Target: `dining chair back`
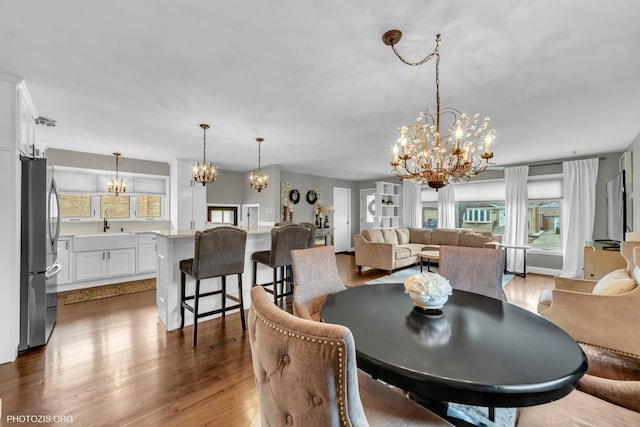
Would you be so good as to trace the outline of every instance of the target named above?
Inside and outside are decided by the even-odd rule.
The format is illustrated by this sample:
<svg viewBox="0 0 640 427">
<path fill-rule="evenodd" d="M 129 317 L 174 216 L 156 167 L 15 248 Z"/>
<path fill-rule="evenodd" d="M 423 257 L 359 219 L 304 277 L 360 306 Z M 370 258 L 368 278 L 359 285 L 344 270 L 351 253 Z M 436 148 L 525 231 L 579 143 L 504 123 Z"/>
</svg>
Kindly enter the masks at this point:
<svg viewBox="0 0 640 427">
<path fill-rule="evenodd" d="M 180 328 L 183 329 L 185 321 L 185 309 L 193 313 L 194 317 L 193 330 L 193 345 L 197 346 L 198 319 L 207 316 L 220 313 L 224 318 L 227 311 L 239 309 L 243 331 L 246 329 L 245 324 L 242 284 L 242 274 L 244 270 L 244 262 L 247 234 L 245 230 L 229 226 L 220 226 L 203 231 L 196 231 L 194 238 L 194 257 L 180 261 L 179 266 L 181 274 L 181 302 L 180 306 L 181 322 Z M 203 313 L 199 311 L 200 298 L 221 295 L 221 305 L 219 309 L 211 310 Z M 221 289 L 207 292 L 201 292 L 201 280 L 216 277 L 221 277 Z M 228 294 L 226 290 L 226 276 L 237 274 L 238 288 L 238 296 Z M 195 279 L 195 291 L 193 295 L 187 295 L 186 288 L 186 275 Z M 229 306 L 225 305 L 227 300 L 231 300 L 237 304 Z M 188 302 L 193 301 L 193 306 Z"/>
<path fill-rule="evenodd" d="M 504 269 L 504 251 L 497 249 L 442 245 L 439 249 L 439 257 L 438 266 L 439 274 L 447 278 L 453 288 L 467 291 L 491 297 L 503 301 L 507 301 L 502 285 L 502 281 Z"/>
<path fill-rule="evenodd" d="M 332 295 L 346 289 L 339 275 L 333 246 L 320 246 L 318 247 L 291 251 L 291 258 L 294 282 L 293 303 L 293 314 L 299 317 L 320 321 L 320 309 L 325 300 Z"/>
<path fill-rule="evenodd" d="M 321 426 L 362 426 L 375 425 L 382 426 L 395 425 L 410 426 L 451 425 L 431 412 L 384 384 L 357 370 L 354 340 L 350 330 L 344 326 L 312 321 L 296 317 L 272 304 L 263 287 L 256 287 L 251 290 L 252 301 L 248 316 L 249 322 L 248 328 L 253 367 L 260 409 L 253 425 L 272 426 L 288 425 Z"/>
</svg>

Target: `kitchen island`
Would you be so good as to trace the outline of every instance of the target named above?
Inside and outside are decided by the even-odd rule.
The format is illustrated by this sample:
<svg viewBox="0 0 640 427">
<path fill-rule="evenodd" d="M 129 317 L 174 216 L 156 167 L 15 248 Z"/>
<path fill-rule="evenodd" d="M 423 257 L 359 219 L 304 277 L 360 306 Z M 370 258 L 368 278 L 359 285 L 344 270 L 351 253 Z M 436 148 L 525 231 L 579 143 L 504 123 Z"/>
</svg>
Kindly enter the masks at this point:
<svg viewBox="0 0 640 427">
<path fill-rule="evenodd" d="M 195 230 L 168 230 L 166 231 L 153 231 L 157 236 L 157 243 L 156 300 L 159 316 L 167 331 L 178 329 L 180 325 L 180 274 L 179 261 L 194 257 L 194 238 Z M 243 297 L 245 310 L 250 306 L 250 291 L 252 284 L 252 267 L 251 256 L 253 252 L 271 249 L 271 226 L 260 226 L 251 228 L 239 227 L 247 231 L 247 238 L 245 254 L 245 268 L 242 276 L 243 286 Z M 202 299 L 200 303 L 200 313 L 220 308 L 221 297 L 216 296 Z M 219 290 L 221 286 L 221 278 L 201 280 L 201 287 L 207 290 Z M 269 282 L 272 278 L 271 269 L 263 268 L 258 270 L 258 283 Z M 227 292 L 237 296 L 237 276 L 227 276 Z M 193 295 L 195 286 L 195 281 L 187 275 L 187 295 Z M 193 314 L 185 310 L 185 325 L 193 325 Z M 211 317 L 219 317 L 220 313 Z"/>
</svg>

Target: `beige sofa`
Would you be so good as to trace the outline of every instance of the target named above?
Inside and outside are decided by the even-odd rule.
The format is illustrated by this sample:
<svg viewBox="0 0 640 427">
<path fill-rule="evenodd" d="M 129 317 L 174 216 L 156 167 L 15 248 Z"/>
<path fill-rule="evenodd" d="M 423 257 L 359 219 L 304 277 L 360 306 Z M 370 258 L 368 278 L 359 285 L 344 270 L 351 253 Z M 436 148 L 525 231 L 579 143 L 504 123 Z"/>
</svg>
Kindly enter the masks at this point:
<svg viewBox="0 0 640 427">
<path fill-rule="evenodd" d="M 501 240 L 501 235 L 495 235 L 489 231 L 478 232 L 464 229 L 439 229 L 403 228 L 364 229 L 361 234 L 354 235 L 355 257 L 356 264 L 359 271 L 365 266 L 391 271 L 408 265 L 415 264 L 420 261 L 418 253 L 424 250 L 436 250 L 442 245 L 497 248 Z"/>
</svg>

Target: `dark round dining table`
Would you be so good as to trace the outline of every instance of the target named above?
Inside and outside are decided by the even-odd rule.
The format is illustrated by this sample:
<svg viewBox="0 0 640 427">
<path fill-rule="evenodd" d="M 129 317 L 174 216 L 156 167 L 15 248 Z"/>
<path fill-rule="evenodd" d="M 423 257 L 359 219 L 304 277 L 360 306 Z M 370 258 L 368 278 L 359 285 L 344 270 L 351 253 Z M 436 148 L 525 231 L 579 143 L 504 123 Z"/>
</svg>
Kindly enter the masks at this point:
<svg viewBox="0 0 640 427">
<path fill-rule="evenodd" d="M 481 295 L 455 289 L 439 315 L 426 315 L 416 311 L 402 284 L 380 284 L 349 288 L 330 297 L 321 308 L 322 321 L 347 326 L 354 336 L 358 367 L 374 377 L 413 393 L 422 400 L 453 402 L 486 407 L 520 407 L 536 405 L 560 399 L 573 390 L 587 369 L 587 359 L 580 347 L 568 334 L 547 320 L 514 305 Z"/>
</svg>

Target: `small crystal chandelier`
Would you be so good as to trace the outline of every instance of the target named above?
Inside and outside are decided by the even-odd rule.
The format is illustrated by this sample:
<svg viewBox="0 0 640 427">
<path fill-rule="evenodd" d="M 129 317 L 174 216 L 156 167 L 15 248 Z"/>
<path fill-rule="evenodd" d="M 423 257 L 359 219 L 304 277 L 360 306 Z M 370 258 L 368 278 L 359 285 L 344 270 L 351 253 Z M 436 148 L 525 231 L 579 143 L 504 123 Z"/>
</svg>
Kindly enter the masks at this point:
<svg viewBox="0 0 640 427">
<path fill-rule="evenodd" d="M 203 163 L 196 162 L 193 167 L 193 177 L 196 182 L 200 183 L 204 186 L 209 183 L 214 182 L 217 176 L 217 169 L 211 163 L 206 161 L 206 131 L 210 126 L 207 124 L 200 124 L 200 126 L 203 130 L 204 135 L 203 140 Z"/>
<path fill-rule="evenodd" d="M 255 139 L 258 143 L 259 150 L 258 151 L 258 168 L 257 172 L 251 172 L 250 177 L 250 188 L 254 189 L 260 192 L 268 186 L 268 181 L 269 177 L 261 172 L 261 143 L 265 140 L 259 137 Z"/>
<path fill-rule="evenodd" d="M 413 63 L 406 61 L 398 52 L 395 47 L 403 34 L 398 30 L 389 30 L 382 37 L 384 43 L 390 46 L 395 54 L 403 63 L 413 66 L 421 65 L 435 57 L 436 63 L 436 115 L 431 114 L 428 110 L 420 114 L 414 125 L 399 127 L 400 137 L 394 145 L 391 164 L 393 173 L 400 179 L 408 179 L 421 184 L 425 183 L 437 190 L 445 186 L 450 182 L 462 181 L 479 174 L 487 168 L 489 159 L 493 158 L 491 143 L 495 137 L 495 130 L 487 130 L 489 117 L 479 121 L 479 113 L 470 117 L 455 108 L 440 108 L 439 79 L 439 67 L 440 55 L 439 51 L 440 33 L 436 37 L 436 47 L 434 51 L 419 62 Z M 440 124 L 445 117 L 450 119 L 451 126 L 442 134 Z"/>
<path fill-rule="evenodd" d="M 122 153 L 116 152 L 113 153 L 116 159 L 116 173 L 115 178 L 108 180 L 107 184 L 107 188 L 109 193 L 114 193 L 117 197 L 121 193 L 126 193 L 126 183 L 121 177 L 120 180 L 118 175 L 119 165 L 119 157 Z"/>
</svg>

